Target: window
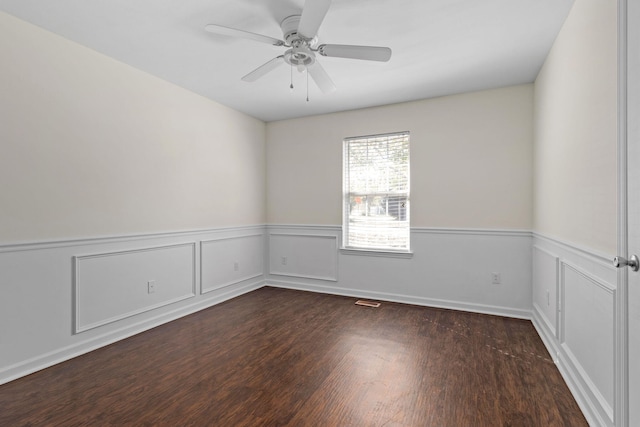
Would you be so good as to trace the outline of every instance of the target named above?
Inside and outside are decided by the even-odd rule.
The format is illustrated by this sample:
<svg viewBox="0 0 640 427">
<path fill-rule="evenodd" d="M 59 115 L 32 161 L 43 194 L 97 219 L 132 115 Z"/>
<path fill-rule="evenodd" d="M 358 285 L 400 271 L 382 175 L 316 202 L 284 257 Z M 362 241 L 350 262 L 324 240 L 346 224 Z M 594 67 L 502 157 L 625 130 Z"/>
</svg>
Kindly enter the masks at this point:
<svg viewBox="0 0 640 427">
<path fill-rule="evenodd" d="M 410 250 L 409 193 L 410 184 L 409 173 L 409 132 L 351 138 L 344 139 L 343 210 L 343 244 L 346 249 L 356 249 L 378 251 L 407 252 Z"/>
</svg>

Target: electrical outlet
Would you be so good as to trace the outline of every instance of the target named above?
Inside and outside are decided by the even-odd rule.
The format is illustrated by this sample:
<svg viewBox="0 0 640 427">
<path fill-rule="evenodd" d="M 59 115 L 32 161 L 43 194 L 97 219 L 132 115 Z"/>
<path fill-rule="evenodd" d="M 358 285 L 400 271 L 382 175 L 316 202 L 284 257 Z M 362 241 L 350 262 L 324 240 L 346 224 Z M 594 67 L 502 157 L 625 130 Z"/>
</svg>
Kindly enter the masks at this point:
<svg viewBox="0 0 640 427">
<path fill-rule="evenodd" d="M 155 292 L 155 288 L 156 282 L 155 280 L 151 280 L 147 282 L 148 288 L 148 293 L 150 294 Z"/>
<path fill-rule="evenodd" d="M 234 262 L 234 271 L 239 271 L 239 264 L 236 260 L 236 262 Z"/>
<path fill-rule="evenodd" d="M 287 265 L 287 258 L 288 257 L 284 256 L 281 259 L 281 264 L 283 265 Z"/>
<path fill-rule="evenodd" d="M 500 284 L 501 282 L 501 276 L 499 272 L 492 272 L 491 274 L 492 280 L 492 284 Z"/>
</svg>

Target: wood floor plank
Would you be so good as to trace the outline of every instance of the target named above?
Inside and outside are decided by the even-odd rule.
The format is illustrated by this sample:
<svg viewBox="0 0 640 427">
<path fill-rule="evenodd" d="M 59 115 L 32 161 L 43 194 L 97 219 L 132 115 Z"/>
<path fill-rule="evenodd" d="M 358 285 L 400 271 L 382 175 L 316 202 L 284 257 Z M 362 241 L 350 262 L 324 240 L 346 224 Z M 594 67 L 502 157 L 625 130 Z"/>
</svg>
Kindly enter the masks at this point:
<svg viewBox="0 0 640 427">
<path fill-rule="evenodd" d="M 379 308 L 356 306 L 351 298 L 266 287 L 4 385 L 0 387 L 0 426 L 154 425 L 271 426 L 475 426 L 587 426 L 585 420 L 530 321 L 384 302 Z"/>
</svg>

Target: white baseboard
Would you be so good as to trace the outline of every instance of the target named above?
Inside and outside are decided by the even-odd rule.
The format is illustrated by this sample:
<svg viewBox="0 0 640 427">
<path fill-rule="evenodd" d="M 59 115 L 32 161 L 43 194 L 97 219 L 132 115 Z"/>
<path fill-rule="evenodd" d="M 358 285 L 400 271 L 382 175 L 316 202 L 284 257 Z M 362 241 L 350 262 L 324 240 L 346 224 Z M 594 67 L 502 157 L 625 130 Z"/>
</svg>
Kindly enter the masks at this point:
<svg viewBox="0 0 640 427">
<path fill-rule="evenodd" d="M 265 285 L 273 287 L 306 291 L 359 298 L 366 298 L 375 300 L 401 303 L 422 306 L 455 310 L 508 317 L 523 319 L 530 319 L 531 315 L 530 311 L 510 308 L 443 300 L 396 294 L 337 287 L 333 286 L 321 285 L 298 282 L 268 279 Z"/>
<path fill-rule="evenodd" d="M 584 385 L 581 380 L 579 375 L 570 368 L 562 354 L 561 348 L 557 345 L 557 341 L 553 337 L 549 330 L 547 329 L 540 313 L 534 309 L 533 311 L 532 322 L 559 371 L 590 426 L 607 426 L 611 423 L 606 423 L 604 419 L 600 417 L 597 409 L 593 404 L 591 400 L 587 398 L 588 394 Z"/>
</svg>

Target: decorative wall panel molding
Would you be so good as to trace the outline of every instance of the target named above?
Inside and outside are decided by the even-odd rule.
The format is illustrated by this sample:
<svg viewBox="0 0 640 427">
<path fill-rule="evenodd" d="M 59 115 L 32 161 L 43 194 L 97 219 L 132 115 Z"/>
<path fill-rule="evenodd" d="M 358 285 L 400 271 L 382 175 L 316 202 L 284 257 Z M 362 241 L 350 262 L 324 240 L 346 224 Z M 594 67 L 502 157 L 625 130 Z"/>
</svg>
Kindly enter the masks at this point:
<svg viewBox="0 0 640 427">
<path fill-rule="evenodd" d="M 201 263 L 201 293 L 206 293 L 248 280 L 263 277 L 264 242 L 262 233 L 201 241 L 200 253 Z"/>
<path fill-rule="evenodd" d="M 337 250 L 341 228 L 334 226 L 268 226 L 270 236 L 269 253 L 269 273 L 266 280 L 271 285 L 321 292 L 357 296 L 518 317 L 531 318 L 531 233 L 516 230 L 462 229 L 412 229 L 411 242 L 413 256 L 409 258 L 389 256 L 353 256 Z M 305 262 L 291 264 L 287 253 L 305 253 Z M 492 273 L 498 273 L 500 284 L 492 284 Z M 332 243 L 322 243 L 321 236 L 333 238 Z M 323 272 L 311 270 L 324 265 Z M 337 252 L 337 258 L 328 257 Z M 283 266 L 283 256 L 288 264 Z M 335 266 L 336 272 L 329 271 Z"/>
<path fill-rule="evenodd" d="M 601 252 L 554 237 L 546 235 L 536 232 L 532 232 L 535 243 L 541 247 L 555 247 L 567 254 L 567 257 L 573 256 L 580 257 L 586 261 L 599 263 L 606 267 L 610 267 L 612 258 L 611 254 L 605 254 Z"/>
<path fill-rule="evenodd" d="M 114 235 L 94 237 L 25 242 L 20 242 L 5 244 L 0 244 L 0 252 L 15 253 L 15 252 L 63 248 L 68 247 L 76 247 L 115 244 L 128 244 L 137 241 L 150 241 L 156 239 L 166 239 L 197 240 L 203 236 L 212 235 L 236 234 L 251 231 L 263 231 L 266 225 L 246 225 L 248 226 L 230 227 L 221 227 L 196 230 L 190 230 L 136 234 Z"/>
<path fill-rule="evenodd" d="M 273 275 L 286 276 L 332 281 L 338 281 L 338 235 L 325 235 L 309 233 L 278 232 L 270 231 L 269 236 L 269 274 Z"/>
<path fill-rule="evenodd" d="M 553 238 L 534 233 L 533 293 L 534 299 L 533 323 L 550 352 L 554 355 L 559 369 L 590 424 L 594 426 L 614 426 L 613 411 L 614 403 L 614 360 L 616 359 L 614 341 L 615 298 L 617 273 L 609 261 L 613 256 L 602 254 Z M 555 303 L 558 308 L 555 334 L 548 314 L 541 305 L 540 300 L 551 285 L 555 263 L 558 271 L 557 278 L 558 290 Z"/>
<path fill-rule="evenodd" d="M 613 423 L 614 381 L 614 345 L 613 338 L 615 307 L 615 288 L 571 263 L 564 261 L 561 264 L 561 324 L 560 342 L 567 360 L 573 369 L 580 373 L 580 378 L 591 397 L 597 401 L 600 409 L 608 416 L 608 422 Z"/>
<path fill-rule="evenodd" d="M 0 355 L 0 384 L 20 377 L 219 303 L 264 286 L 263 270 L 265 247 L 257 240 L 263 240 L 264 225 L 189 231 L 23 243 L 0 246 L 0 280 L 2 291 L 0 302 L 0 331 L 3 345 Z M 215 242 L 210 246 L 204 245 L 206 251 L 221 251 L 228 243 L 230 252 L 236 250 L 237 242 L 249 243 L 252 254 L 240 260 L 239 271 L 254 277 L 229 284 L 218 289 L 206 288 L 206 295 L 197 291 L 201 278 L 201 242 Z M 205 281 L 207 273 L 208 258 L 205 253 Z M 149 293 L 149 281 L 154 286 Z M 225 284 L 219 281 L 208 283 Z"/>
<path fill-rule="evenodd" d="M 113 322 L 150 310 L 195 296 L 195 243 L 155 247 L 74 257 L 75 273 L 74 281 L 75 299 L 75 332 L 77 333 Z"/>
<path fill-rule="evenodd" d="M 412 259 L 342 255 L 338 249 L 342 227 L 317 225 L 259 225 L 184 232 L 0 245 L 0 277 L 3 286 L 0 313 L 12 322 L 0 322 L 0 333 L 8 345 L 0 354 L 0 384 L 258 288 L 266 283 L 283 287 L 526 318 L 531 318 L 591 425 L 613 426 L 610 408 L 614 407 L 609 386 L 613 356 L 611 323 L 615 312 L 614 302 L 617 271 L 608 263 L 611 257 L 535 233 L 517 230 L 441 229 L 412 228 Z M 113 281 L 133 284 L 123 289 L 110 285 Z M 133 288 L 139 291 L 141 281 L 146 294 L 129 295 Z M 500 273 L 501 284 L 492 284 L 492 274 Z M 155 293 L 148 293 L 148 281 L 155 280 Z M 107 306 L 91 308 L 102 297 Z M 174 285 L 162 288 L 165 277 Z M 127 294 L 122 305 L 117 296 Z M 553 303 L 557 306 L 555 323 Z"/>
</svg>

